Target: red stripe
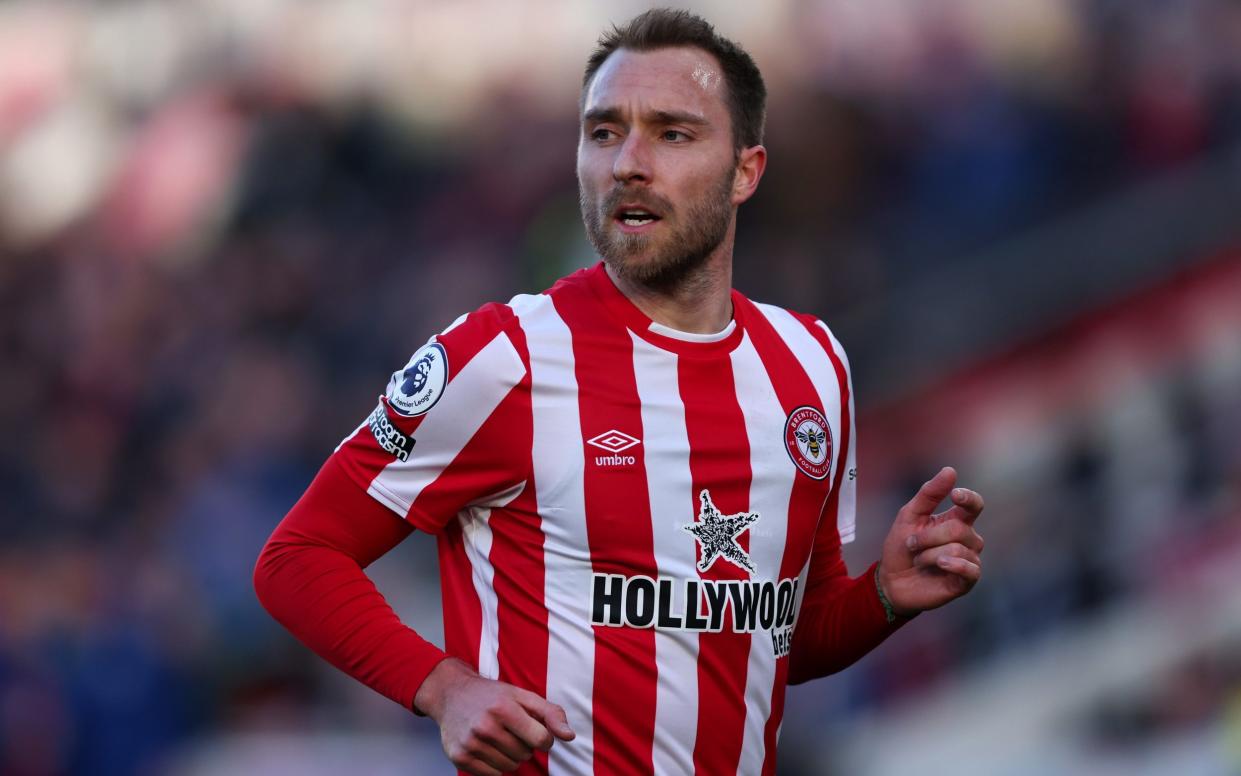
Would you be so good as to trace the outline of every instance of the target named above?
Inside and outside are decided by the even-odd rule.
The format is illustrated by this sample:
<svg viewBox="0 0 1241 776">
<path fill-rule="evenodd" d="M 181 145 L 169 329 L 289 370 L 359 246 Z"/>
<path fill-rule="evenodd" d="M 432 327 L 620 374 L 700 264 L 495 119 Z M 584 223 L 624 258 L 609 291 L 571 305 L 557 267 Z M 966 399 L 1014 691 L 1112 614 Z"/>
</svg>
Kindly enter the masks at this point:
<svg viewBox="0 0 1241 776">
<path fill-rule="evenodd" d="M 689 465 L 693 485 L 688 515 L 697 515 L 701 508 L 700 493 L 707 489 L 715 506 L 725 515 L 748 511 L 752 471 L 743 413 L 738 402 L 730 361 L 726 358 L 702 359 L 684 356 L 678 360 L 678 378 L 690 448 Z M 745 699 L 751 634 L 731 632 L 731 618 L 720 633 L 702 632 L 699 638 L 698 681 L 699 690 L 698 729 L 694 752 L 695 773 L 711 775 L 736 772 L 740 758 L 747 710 Z M 749 580 L 749 572 L 719 557 L 706 572 L 698 572 L 701 578 L 717 580 Z M 737 538 L 740 545 L 749 551 L 749 531 Z"/>
<path fill-rule="evenodd" d="M 786 415 L 801 406 L 808 405 L 824 410 L 818 391 L 801 363 L 761 311 L 752 307 L 747 317 L 749 334 Z M 816 528 L 821 524 L 827 480 L 815 480 L 801 472 L 796 471 L 790 501 L 785 549 L 781 564 L 780 579 L 796 577 L 809 557 L 808 550 L 815 542 Z M 764 731 L 765 753 L 763 774 L 775 774 L 777 737 L 782 719 L 789 665 L 788 657 L 783 657 L 777 662 L 775 679 L 772 690 L 771 711 Z M 847 417 L 842 423 L 841 439 L 834 440 L 833 456 L 842 457 L 847 449 L 848 436 Z M 837 463 L 838 474 L 846 467 Z"/>
<path fill-rule="evenodd" d="M 461 524 L 455 520 L 448 523 L 443 532 L 436 537 L 439 562 L 446 652 L 463 660 L 477 670 L 481 635 L 482 614 L 480 601 L 472 581 L 472 567 L 465 549 Z"/>
<path fill-rule="evenodd" d="M 654 631 L 650 629 L 594 627 L 595 643 L 593 715 L 594 737 L 594 774 L 650 773 L 653 768 L 652 747 L 654 728 L 657 677 Z M 614 429 L 640 439 L 644 438 L 640 406 L 633 366 L 632 342 L 628 330 L 600 310 L 596 300 L 566 288 L 551 298 L 572 335 L 581 429 L 585 441 Z M 587 533 L 594 573 L 656 576 L 657 568 L 654 555 L 649 498 L 644 462 L 644 445 L 640 444 L 625 451 L 636 458 L 635 465 L 598 466 L 590 444 L 586 445 L 583 478 Z"/>
<path fill-rule="evenodd" d="M 494 571 L 493 585 L 497 598 L 499 679 L 546 697 L 547 684 L 548 616 L 545 600 L 544 536 L 538 512 L 532 460 L 524 476 L 526 484 L 522 492 L 504 508 L 493 511 L 490 520 L 493 539 L 490 558 Z M 501 422 L 506 431 L 506 443 L 513 450 L 532 450 L 533 444 L 530 359 L 524 332 L 514 321 L 508 328 L 509 337 L 526 368 L 526 374 L 511 395 L 512 420 Z M 536 751 L 533 758 L 520 768 L 517 773 L 547 773 L 547 752 Z"/>
</svg>

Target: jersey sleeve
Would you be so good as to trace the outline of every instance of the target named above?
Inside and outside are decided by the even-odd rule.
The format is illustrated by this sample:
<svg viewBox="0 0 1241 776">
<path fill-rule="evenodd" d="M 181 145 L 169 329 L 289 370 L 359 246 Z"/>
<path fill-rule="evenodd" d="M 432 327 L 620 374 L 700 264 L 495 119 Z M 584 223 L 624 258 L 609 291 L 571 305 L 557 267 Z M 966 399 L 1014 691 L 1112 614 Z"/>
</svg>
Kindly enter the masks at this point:
<svg viewBox="0 0 1241 776">
<path fill-rule="evenodd" d="M 308 647 L 342 671 L 408 709 L 413 709 L 418 688 L 447 654 L 404 624 L 362 569 L 400 543 L 413 528 L 392 518 L 389 511 L 356 487 L 332 458 L 328 460 L 302 497 L 278 525 L 260 553 L 253 574 L 255 593 L 266 610 Z"/>
<path fill-rule="evenodd" d="M 345 473 L 374 499 L 425 532 L 436 533 L 465 508 L 503 502 L 528 480 L 530 467 L 529 370 L 523 353 L 518 351 L 517 319 L 506 305 L 490 304 L 461 318 L 414 353 L 406 364 L 392 374 L 372 413 L 338 446 L 333 456 Z"/>
</svg>

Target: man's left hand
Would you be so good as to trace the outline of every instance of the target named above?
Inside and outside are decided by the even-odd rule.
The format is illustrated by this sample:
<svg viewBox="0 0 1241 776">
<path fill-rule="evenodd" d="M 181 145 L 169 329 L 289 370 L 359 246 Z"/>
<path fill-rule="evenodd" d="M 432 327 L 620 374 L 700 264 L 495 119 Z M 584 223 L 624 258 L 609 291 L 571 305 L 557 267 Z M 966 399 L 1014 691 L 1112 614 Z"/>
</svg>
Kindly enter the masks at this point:
<svg viewBox="0 0 1241 776">
<path fill-rule="evenodd" d="M 980 580 L 983 539 L 972 527 L 985 506 L 981 494 L 965 488 L 954 488 L 958 475 L 952 467 L 945 467 L 921 487 L 918 493 L 899 511 L 883 546 L 878 575 L 879 583 L 897 615 L 908 617 L 921 611 L 939 607 L 969 591 Z M 941 501 L 950 495 L 954 506 L 937 515 L 932 512 Z"/>
</svg>

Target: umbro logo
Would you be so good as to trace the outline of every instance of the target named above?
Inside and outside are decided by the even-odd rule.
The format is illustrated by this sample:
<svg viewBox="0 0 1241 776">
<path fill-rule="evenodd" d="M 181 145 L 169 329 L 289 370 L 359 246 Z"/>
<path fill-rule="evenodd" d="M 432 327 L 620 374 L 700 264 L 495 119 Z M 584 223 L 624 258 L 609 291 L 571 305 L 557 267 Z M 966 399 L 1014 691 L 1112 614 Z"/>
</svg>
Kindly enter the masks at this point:
<svg viewBox="0 0 1241 776">
<path fill-rule="evenodd" d="M 616 429 L 612 429 L 586 441 L 590 444 L 614 454 L 628 449 L 640 443 L 640 440 Z"/>
<path fill-rule="evenodd" d="M 595 464 L 602 466 L 608 466 L 631 465 L 636 463 L 636 457 L 632 455 L 619 454 L 641 443 L 639 439 L 618 430 L 612 429 L 587 440 L 587 443 L 610 453 L 610 455 L 596 455 Z"/>
</svg>

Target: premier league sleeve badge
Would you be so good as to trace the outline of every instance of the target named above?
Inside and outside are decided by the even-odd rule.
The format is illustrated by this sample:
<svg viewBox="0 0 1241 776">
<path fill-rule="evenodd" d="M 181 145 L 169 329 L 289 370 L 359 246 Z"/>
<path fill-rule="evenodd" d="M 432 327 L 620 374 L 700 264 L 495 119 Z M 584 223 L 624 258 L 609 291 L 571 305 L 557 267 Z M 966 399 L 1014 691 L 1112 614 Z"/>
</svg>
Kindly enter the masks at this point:
<svg viewBox="0 0 1241 776">
<path fill-rule="evenodd" d="M 444 391 L 448 378 L 448 367 L 446 351 L 440 343 L 432 342 L 417 351 L 404 369 L 394 373 L 391 378 L 387 394 L 389 406 L 399 414 L 409 417 L 422 415 L 433 407 Z"/>
</svg>

